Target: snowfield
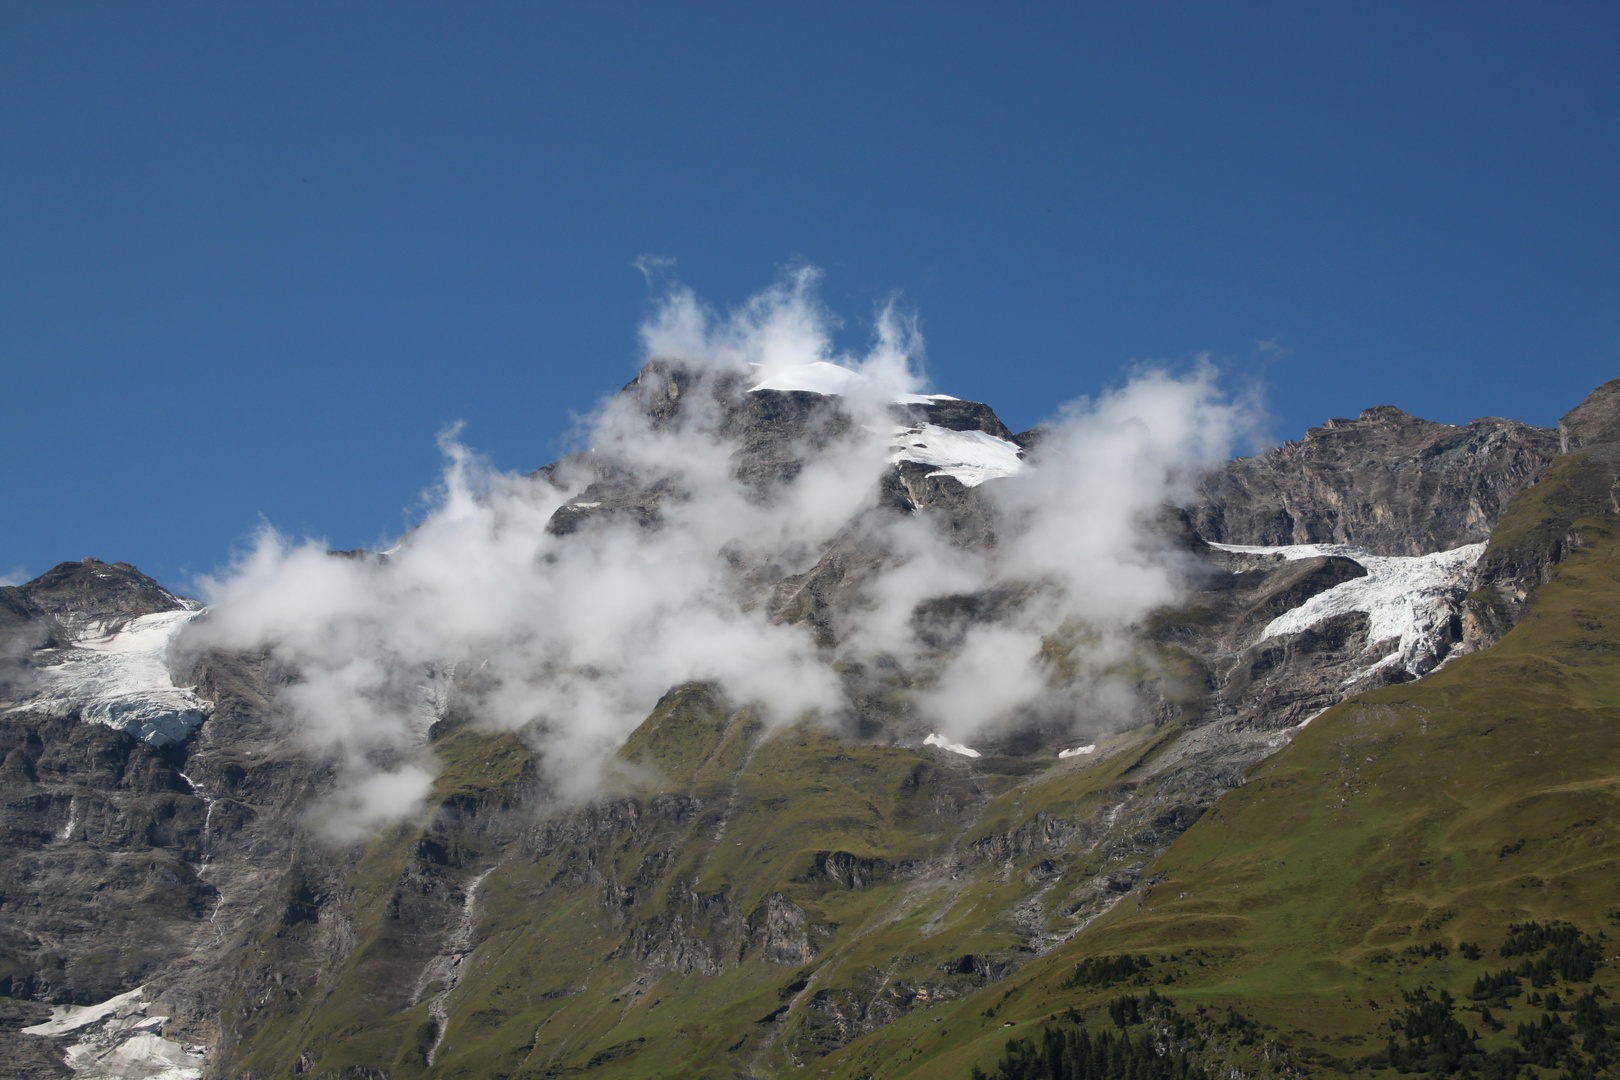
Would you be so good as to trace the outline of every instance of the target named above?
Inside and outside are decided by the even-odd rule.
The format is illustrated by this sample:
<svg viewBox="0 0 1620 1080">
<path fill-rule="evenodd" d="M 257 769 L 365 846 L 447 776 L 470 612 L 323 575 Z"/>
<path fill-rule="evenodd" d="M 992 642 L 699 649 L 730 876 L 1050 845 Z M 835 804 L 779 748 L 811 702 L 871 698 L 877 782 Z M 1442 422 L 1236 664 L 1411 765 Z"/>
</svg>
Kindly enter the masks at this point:
<svg viewBox="0 0 1620 1080">
<path fill-rule="evenodd" d="M 816 361 L 808 364 L 774 369 L 750 389 L 750 393 L 764 390 L 788 392 L 799 391 L 831 396 L 849 396 L 868 383 L 867 377 L 855 370 L 825 361 Z M 898 404 L 926 404 L 933 401 L 958 400 L 948 395 L 916 395 L 904 394 L 893 399 Z"/>
<path fill-rule="evenodd" d="M 1339 584 L 1272 620 L 1264 630 L 1263 639 L 1298 633 L 1341 613 L 1364 612 L 1369 616 L 1368 649 L 1398 639 L 1396 649 L 1345 681 L 1351 683 L 1385 667 L 1398 667 L 1416 678 L 1436 668 L 1458 646 L 1451 625 L 1468 591 L 1472 573 L 1486 546 L 1481 543 L 1423 556 L 1378 556 L 1358 547 L 1329 544 L 1277 546 L 1210 544 L 1214 548 L 1238 553 L 1279 556 L 1291 560 L 1323 556 L 1340 556 L 1352 559 L 1367 570 L 1366 576 Z"/>
</svg>

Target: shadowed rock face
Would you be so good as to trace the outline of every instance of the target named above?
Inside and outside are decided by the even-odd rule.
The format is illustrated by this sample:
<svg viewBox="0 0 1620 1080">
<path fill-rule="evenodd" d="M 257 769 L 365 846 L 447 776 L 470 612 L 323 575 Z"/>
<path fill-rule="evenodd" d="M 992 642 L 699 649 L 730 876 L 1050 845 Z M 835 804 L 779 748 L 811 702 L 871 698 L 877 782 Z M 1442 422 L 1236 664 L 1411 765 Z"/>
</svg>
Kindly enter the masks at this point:
<svg viewBox="0 0 1620 1080">
<path fill-rule="evenodd" d="M 108 727 L 0 713 L 0 1042 L 18 1042 L 4 1075 L 55 1077 L 67 1038 L 33 1040 L 14 1031 L 45 1017 L 44 1003 L 92 1003 L 144 984 L 168 1039 L 207 1045 L 218 1076 L 609 1075 L 638 1061 L 683 1062 L 692 1075 L 783 1075 L 915 1011 L 1004 979 L 1114 905 L 1148 890 L 1147 863 L 1311 715 L 1355 692 L 1376 648 L 1364 612 L 1339 613 L 1298 632 L 1262 638 L 1275 618 L 1368 572 L 1339 554 L 1299 559 L 1221 551 L 1206 544 L 1351 543 L 1396 556 L 1442 551 L 1489 537 L 1507 503 L 1547 472 L 1560 447 L 1555 433 L 1497 419 L 1448 428 L 1384 407 L 1312 431 L 1302 442 L 1234 463 L 1206 486 L 1207 501 L 1160 524 L 1196 571 L 1185 605 L 1142 626 L 1137 724 L 1066 760 L 1067 727 L 1039 721 L 968 758 L 923 745 L 904 677 L 876 658 L 842 667 L 854 712 L 848 730 L 767 733 L 756 717 L 702 684 L 672 688 L 622 750 L 626 789 L 585 806 L 558 806 L 521 738 L 481 733 L 468 716 L 444 716 L 429 736 L 446 767 L 427 814 L 364 849 L 336 850 L 315 840 L 308 814 L 332 790 L 333 770 L 301 749 L 275 711 L 276 672 L 260 656 L 211 654 L 177 658 L 215 712 L 187 743 L 159 750 Z M 987 491 L 906 462 L 888 470 L 868 505 L 801 574 L 766 566 L 739 568 L 776 619 L 809 624 L 829 649 L 888 553 L 875 526 L 892 515 L 926 515 L 964 549 L 995 545 L 999 522 Z M 836 398 L 706 383 L 659 361 L 623 391 L 659 425 L 680 424 L 699 393 L 735 446 L 734 473 L 766 501 L 850 426 Z M 20 663 L 76 625 L 129 619 L 183 603 L 130 567 L 87 560 L 0 594 L 0 625 Z M 582 492 L 553 517 L 550 531 L 567 537 L 614 513 L 658 529 L 665 500 L 682 498 L 678 476 L 640 474 L 579 454 L 534 476 Z M 912 613 L 918 640 L 943 651 L 1030 601 L 1032 585 L 931 599 Z M 1566 464 L 1602 459 L 1620 423 L 1620 380 L 1565 417 Z M 1031 447 L 978 402 L 896 406 L 896 422 L 975 430 Z M 1513 588 L 1547 571 L 1544 547 L 1496 547 Z M 712 1046 L 686 1028 L 635 1025 L 674 1016 L 726 1031 Z"/>
<path fill-rule="evenodd" d="M 1415 418 L 1389 405 L 1366 410 L 1355 420 L 1336 419 L 1264 455 L 1235 460 L 1203 485 L 1201 501 L 1192 509 L 1194 528 L 1211 542 L 1264 545 L 1328 543 L 1351 544 L 1385 555 L 1421 555 L 1484 541 L 1514 494 L 1536 482 L 1559 452 L 1558 433 L 1508 420 L 1486 417 L 1460 428 Z"/>
</svg>

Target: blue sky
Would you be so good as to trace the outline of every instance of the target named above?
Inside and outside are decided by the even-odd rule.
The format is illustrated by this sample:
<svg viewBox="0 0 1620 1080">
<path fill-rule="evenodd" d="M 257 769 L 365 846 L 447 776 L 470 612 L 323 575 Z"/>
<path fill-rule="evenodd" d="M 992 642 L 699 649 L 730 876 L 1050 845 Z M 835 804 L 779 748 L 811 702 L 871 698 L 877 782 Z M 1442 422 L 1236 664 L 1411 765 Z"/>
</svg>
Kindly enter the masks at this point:
<svg viewBox="0 0 1620 1080">
<path fill-rule="evenodd" d="M 677 259 L 679 278 L 717 306 L 739 303 L 797 261 L 817 265 L 852 348 L 864 342 L 874 307 L 895 294 L 920 317 L 938 390 L 990 402 L 1014 429 L 1031 426 L 1065 400 L 1116 383 L 1125 364 L 1213 355 L 1236 387 L 1263 382 L 1275 438 L 1385 402 L 1448 423 L 1493 413 L 1550 425 L 1597 383 L 1620 375 L 1620 6 L 1612 4 L 305 4 L 6 4 L 0 5 L 0 570 L 35 574 L 66 558 L 126 559 L 175 586 L 220 565 L 260 520 L 348 548 L 398 533 L 438 468 L 434 434 L 452 420 L 500 467 L 529 470 L 569 449 L 574 417 L 633 375 L 649 289 L 633 264 L 643 254 Z"/>
</svg>

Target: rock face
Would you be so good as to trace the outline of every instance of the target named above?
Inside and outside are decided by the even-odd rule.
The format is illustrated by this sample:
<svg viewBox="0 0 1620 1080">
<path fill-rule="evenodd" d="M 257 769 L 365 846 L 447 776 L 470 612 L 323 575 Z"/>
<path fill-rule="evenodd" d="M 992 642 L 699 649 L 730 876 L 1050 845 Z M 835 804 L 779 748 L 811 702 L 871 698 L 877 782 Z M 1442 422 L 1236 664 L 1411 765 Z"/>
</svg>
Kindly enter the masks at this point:
<svg viewBox="0 0 1620 1080">
<path fill-rule="evenodd" d="M 126 562 L 107 564 L 93 558 L 61 564 L 22 586 L 0 588 L 11 606 L 12 598 L 45 619 L 54 628 L 73 636 L 82 636 L 91 628 L 103 634 L 116 630 L 139 616 L 177 610 L 195 610 L 198 604 L 176 596 Z"/>
<path fill-rule="evenodd" d="M 1336 419 L 1263 456 L 1236 460 L 1204 485 L 1202 502 L 1194 509 L 1194 526 L 1208 541 L 1266 545 L 1333 543 L 1354 545 L 1384 555 L 1420 555 L 1485 541 L 1513 495 L 1538 480 L 1560 451 L 1558 433 L 1496 418 L 1479 419 L 1462 428 L 1417 419 L 1389 405 L 1366 410 L 1355 420 Z"/>
<path fill-rule="evenodd" d="M 1583 402 L 1563 417 L 1559 424 L 1560 451 L 1565 454 L 1580 452 L 1611 466 L 1620 466 L 1620 378 L 1603 384 L 1591 392 Z"/>
<path fill-rule="evenodd" d="M 87 713 L 100 700 L 93 685 L 80 697 L 34 693 L 85 649 L 73 643 L 117 635 L 147 620 L 189 615 L 198 605 L 170 594 L 128 564 L 66 563 L 13 592 L 28 602 L 27 621 L 7 627 L 10 640 L 40 644 L 17 657 L 24 677 L 12 684 L 13 696 L 0 705 L 0 744 L 7 748 L 0 770 L 0 876 L 0 996 L 60 1006 L 90 1007 L 122 995 L 135 1003 L 94 1021 L 6 1039 L 17 1049 L 6 1076 L 67 1076 L 62 1057 L 67 1053 L 81 1076 L 152 1076 L 163 1066 L 172 1080 L 201 1075 L 205 1059 L 229 1043 L 218 1022 L 221 997 L 234 983 L 220 952 L 274 910 L 300 836 L 300 821 L 326 767 L 303 760 L 273 716 L 267 670 L 257 657 L 203 657 L 181 660 L 215 724 L 192 728 L 182 741 L 154 738 Z M 2 1021 L 13 1029 L 50 1018 L 45 1008 Z"/>
<path fill-rule="evenodd" d="M 1466 636 L 1470 649 L 1484 648 L 1500 639 L 1520 618 L 1533 590 L 1549 581 L 1557 564 L 1571 551 L 1585 545 L 1578 524 L 1582 519 L 1602 516 L 1620 509 L 1620 379 L 1602 384 L 1559 422 L 1559 457 L 1552 462 L 1542 482 L 1521 492 L 1506 510 L 1484 556 L 1466 610 Z"/>
<path fill-rule="evenodd" d="M 277 707 L 276 687 L 296 677 L 255 654 L 164 653 L 172 683 L 210 704 L 200 725 L 166 741 L 90 720 L 89 705 L 44 708 L 39 675 L 88 639 L 192 608 L 125 564 L 69 563 L 0 596 L 0 635 L 7 660 L 0 771 L 0 1018 L 10 1076 L 63 1076 L 71 1053 L 81 1076 L 146 1076 L 109 1062 L 127 1043 L 182 1077 L 608 1076 L 649 1067 L 699 1076 L 787 1075 L 898 1019 L 1006 978 L 1119 903 L 1146 897 L 1148 862 L 1316 713 L 1360 690 L 1419 677 L 1459 649 L 1469 621 L 1520 608 L 1588 514 L 1611 511 L 1620 380 L 1596 391 L 1555 433 L 1493 418 L 1455 429 L 1381 407 L 1224 470 L 1186 512 L 1168 511 L 1159 527 L 1192 576 L 1185 602 L 1140 626 L 1129 724 L 1075 746 L 1066 723 L 1040 716 L 969 756 L 924 741 L 907 674 L 878 654 L 840 664 L 853 711 L 847 728 L 767 730 L 753 711 L 701 682 L 671 688 L 619 752 L 623 786 L 584 806 L 560 801 L 530 744 L 450 710 L 427 735 L 443 766 L 424 814 L 367 844 L 343 849 L 317 839 L 309 815 L 333 791 L 333 767 L 299 747 Z M 987 455 L 955 474 L 902 447 L 869 501 L 823 549 L 799 559 L 738 564 L 738 580 L 777 621 L 807 624 L 825 649 L 840 648 L 866 587 L 893 558 L 882 522 L 924 516 L 961 550 L 992 549 L 1005 528 L 986 486 L 1038 438 L 1011 433 L 985 404 L 931 398 L 892 406 L 897 431 L 966 433 Z M 730 469 L 765 504 L 853 429 L 839 398 L 800 390 L 758 390 L 656 361 L 623 390 L 623 400 L 664 430 L 705 414 L 730 446 Z M 549 532 L 583 542 L 610 516 L 656 531 L 683 491 L 680 472 L 586 453 L 539 471 L 531 481 L 577 492 L 551 517 Z M 910 615 L 918 640 L 941 652 L 1039 598 L 1039 583 L 1020 582 L 979 593 L 928 597 Z M 1071 664 L 1078 637 L 1053 630 L 1044 659 L 1056 684 L 1086 677 Z M 103 1016 L 75 1027 L 65 1007 L 109 1004 Z"/>
</svg>

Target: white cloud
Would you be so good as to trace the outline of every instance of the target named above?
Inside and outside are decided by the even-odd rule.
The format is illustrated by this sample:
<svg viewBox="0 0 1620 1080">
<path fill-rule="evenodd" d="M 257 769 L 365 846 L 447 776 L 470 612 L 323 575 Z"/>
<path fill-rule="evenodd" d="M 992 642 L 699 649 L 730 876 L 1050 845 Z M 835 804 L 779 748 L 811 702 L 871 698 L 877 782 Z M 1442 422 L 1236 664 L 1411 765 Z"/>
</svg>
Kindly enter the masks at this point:
<svg viewBox="0 0 1620 1080">
<path fill-rule="evenodd" d="M 770 562 L 780 575 L 809 569 L 848 522 L 872 502 L 895 428 L 889 402 L 923 389 L 918 329 L 891 306 L 877 315 L 871 347 L 859 356 L 835 351 L 832 319 L 815 296 L 816 273 L 806 268 L 722 317 L 681 287 L 670 291 L 641 331 L 647 356 L 684 362 L 705 382 L 683 394 L 680 422 L 654 425 L 632 397 L 609 397 L 589 424 L 589 446 L 629 477 L 670 483 L 655 530 L 622 516 L 556 537 L 545 526 L 589 477 L 563 478 L 563 487 L 492 469 L 449 433 L 441 442 L 447 465 L 424 520 L 385 560 L 333 558 L 321 542 L 295 542 L 267 528 L 228 572 L 199 583 L 212 613 L 195 627 L 203 643 L 228 648 L 266 648 L 300 674 L 280 699 L 305 741 L 338 757 L 358 780 L 334 834 L 343 836 L 411 810 L 432 780 L 416 758 L 453 682 L 479 724 L 530 733 L 554 784 L 577 795 L 593 790 L 600 765 L 672 686 L 695 680 L 717 683 L 735 702 L 757 702 L 768 722 L 837 717 L 847 708 L 840 679 L 807 627 L 775 624 L 743 570 Z M 1223 458 L 1243 413 L 1220 399 L 1211 371 L 1203 367 L 1184 379 L 1149 371 L 1114 393 L 1064 410 L 1029 468 L 981 486 L 1005 520 L 1000 544 L 986 552 L 955 547 L 921 515 L 894 521 L 882 535 L 893 554 L 851 627 L 843 650 L 890 653 L 920 673 L 919 707 L 941 730 L 959 739 L 1034 709 L 1096 727 L 1130 708 L 1130 690 L 1106 674 L 1128 654 L 1128 625 L 1178 594 L 1180 569 L 1148 524 L 1163 502 L 1185 492 L 1201 469 Z M 736 442 L 711 391 L 717 380 L 832 362 L 859 374 L 839 404 L 851 419 L 841 438 L 808 456 L 796 480 L 768 501 L 734 475 Z M 1034 600 L 1000 622 L 972 628 L 954 652 L 924 646 L 913 638 L 912 613 L 923 598 L 1040 582 Z M 1072 645 L 1072 661 L 1093 674 L 1080 689 L 1056 690 L 1042 644 L 1060 629 Z"/>
<path fill-rule="evenodd" d="M 376 827 L 420 812 L 431 789 L 435 773 L 417 765 L 406 765 L 394 770 L 375 772 L 362 777 L 319 807 L 314 816 L 324 834 L 338 843 L 349 843 L 363 838 Z"/>
</svg>

